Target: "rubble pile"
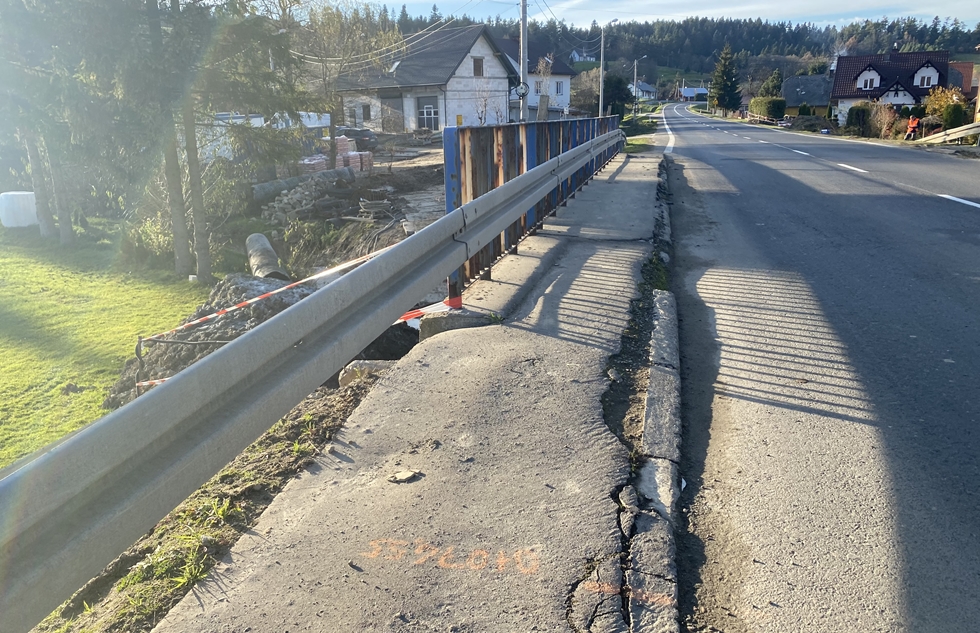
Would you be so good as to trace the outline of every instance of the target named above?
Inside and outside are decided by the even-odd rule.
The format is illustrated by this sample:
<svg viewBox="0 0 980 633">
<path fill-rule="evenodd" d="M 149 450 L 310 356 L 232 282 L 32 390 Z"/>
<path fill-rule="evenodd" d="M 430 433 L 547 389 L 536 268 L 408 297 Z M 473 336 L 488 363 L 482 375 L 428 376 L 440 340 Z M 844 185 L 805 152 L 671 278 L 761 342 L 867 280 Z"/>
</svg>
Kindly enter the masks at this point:
<svg viewBox="0 0 980 633">
<path fill-rule="evenodd" d="M 225 342 L 233 340 L 310 295 L 316 290 L 315 284 L 307 283 L 281 292 L 241 309 L 233 311 L 188 330 L 169 334 L 162 338 L 171 341 L 188 341 L 198 344 L 186 345 L 168 343 L 146 342 L 143 351 L 143 369 L 135 357 L 126 362 L 119 380 L 111 387 L 102 406 L 111 411 L 137 398 L 135 383 L 139 380 L 169 379 L 183 369 L 220 348 Z M 214 287 L 207 301 L 182 323 L 193 321 L 240 302 L 286 286 L 288 282 L 237 273 L 227 276 Z M 391 327 L 357 355 L 359 359 L 392 360 L 400 358 L 418 342 L 418 332 L 403 323 Z"/>
<path fill-rule="evenodd" d="M 273 201 L 261 206 L 263 218 L 271 223 L 284 226 L 290 221 L 316 216 L 323 217 L 338 217 L 347 213 L 353 206 L 349 198 L 354 195 L 354 189 L 344 180 L 333 180 L 329 176 L 332 172 L 321 171 L 290 189 L 283 189 Z"/>
</svg>

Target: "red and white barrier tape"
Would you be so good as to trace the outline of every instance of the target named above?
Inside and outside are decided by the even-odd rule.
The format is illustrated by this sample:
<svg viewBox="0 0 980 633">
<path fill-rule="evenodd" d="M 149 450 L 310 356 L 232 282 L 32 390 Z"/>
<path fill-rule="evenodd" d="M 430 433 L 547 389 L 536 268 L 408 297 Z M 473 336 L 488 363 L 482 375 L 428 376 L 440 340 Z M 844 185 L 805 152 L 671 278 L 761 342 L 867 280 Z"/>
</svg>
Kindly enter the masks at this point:
<svg viewBox="0 0 980 633">
<path fill-rule="evenodd" d="M 301 280 L 234 305 L 230 307 L 221 309 L 213 313 L 182 325 L 169 331 L 152 336 L 144 338 L 142 342 L 148 342 L 178 332 L 183 331 L 216 318 L 223 315 L 245 307 L 274 295 L 308 282 L 365 262 L 383 253 L 393 247 L 390 246 L 380 250 L 350 261 Z"/>
<path fill-rule="evenodd" d="M 139 382 L 135 383 L 137 387 L 143 387 L 154 386 L 162 384 L 171 378 L 163 378 L 159 379 Z"/>
<path fill-rule="evenodd" d="M 402 315 L 394 324 L 402 323 L 409 320 L 421 318 L 423 315 L 446 312 L 452 309 L 462 309 L 462 297 L 445 299 L 444 301 L 421 308 L 409 311 Z"/>
</svg>

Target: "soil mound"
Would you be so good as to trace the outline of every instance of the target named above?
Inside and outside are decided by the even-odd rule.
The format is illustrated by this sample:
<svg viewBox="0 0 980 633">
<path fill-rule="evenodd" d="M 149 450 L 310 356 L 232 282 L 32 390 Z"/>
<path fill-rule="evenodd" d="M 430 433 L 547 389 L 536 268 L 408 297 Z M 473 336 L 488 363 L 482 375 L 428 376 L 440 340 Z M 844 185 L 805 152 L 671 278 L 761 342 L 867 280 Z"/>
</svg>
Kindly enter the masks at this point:
<svg viewBox="0 0 980 633">
<path fill-rule="evenodd" d="M 144 343 L 140 359 L 134 358 L 126 362 L 120 377 L 110 388 L 102 407 L 113 410 L 133 400 L 137 395 L 136 382 L 169 378 L 190 365 L 313 293 L 316 287 L 305 284 L 278 293 L 261 301 L 225 314 L 188 329 L 168 334 L 157 341 Z M 245 274 L 231 274 L 218 283 L 211 292 L 207 302 L 201 306 L 180 325 L 186 324 L 259 295 L 282 288 L 290 282 L 273 279 L 258 278 Z M 401 324 L 390 328 L 361 352 L 356 358 L 376 360 L 398 360 L 418 342 L 418 332 L 411 327 Z M 336 386 L 334 377 L 324 383 Z M 153 387 L 141 387 L 142 392 Z"/>
</svg>

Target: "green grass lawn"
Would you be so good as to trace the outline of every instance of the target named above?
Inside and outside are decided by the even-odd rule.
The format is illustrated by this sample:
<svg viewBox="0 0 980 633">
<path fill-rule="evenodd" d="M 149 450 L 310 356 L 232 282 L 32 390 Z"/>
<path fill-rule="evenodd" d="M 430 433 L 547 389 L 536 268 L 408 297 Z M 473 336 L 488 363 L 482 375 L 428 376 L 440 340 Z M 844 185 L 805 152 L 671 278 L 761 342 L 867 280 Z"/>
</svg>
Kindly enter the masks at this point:
<svg viewBox="0 0 980 633">
<path fill-rule="evenodd" d="M 651 149 L 655 146 L 649 139 L 631 138 L 627 140 L 624 150 L 626 154 L 642 153 Z"/>
<path fill-rule="evenodd" d="M 138 335 L 151 335 L 175 326 L 207 298 L 208 288 L 155 271 L 140 273 L 119 269 L 115 239 L 108 235 L 98 242 L 81 240 L 77 246 L 67 249 L 41 240 L 35 227 L 24 229 L 0 229 L 0 366 L 0 468 L 106 414 L 101 405 L 107 388 L 116 380 L 126 359 L 132 356 Z M 80 391 L 65 388 L 73 383 Z"/>
</svg>

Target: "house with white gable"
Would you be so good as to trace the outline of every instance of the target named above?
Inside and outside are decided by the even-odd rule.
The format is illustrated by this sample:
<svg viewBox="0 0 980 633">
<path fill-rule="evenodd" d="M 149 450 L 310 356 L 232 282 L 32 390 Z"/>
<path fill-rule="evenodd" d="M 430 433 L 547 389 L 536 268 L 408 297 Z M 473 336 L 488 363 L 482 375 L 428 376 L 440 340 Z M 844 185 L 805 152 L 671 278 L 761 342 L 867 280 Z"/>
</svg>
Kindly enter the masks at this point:
<svg viewBox="0 0 980 633">
<path fill-rule="evenodd" d="M 404 49 L 381 68 L 363 69 L 341 75 L 337 81 L 337 88 L 343 102 L 344 126 L 369 128 L 377 132 L 392 133 L 410 132 L 424 128 L 435 131 L 447 126 L 463 125 L 467 126 L 492 125 L 509 121 L 508 98 L 511 87 L 519 83 L 519 76 L 486 27 L 481 24 L 458 28 L 448 28 L 406 36 Z"/>
<path fill-rule="evenodd" d="M 907 53 L 894 52 L 876 55 L 852 56 L 841 56 L 837 58 L 830 102 L 836 106 L 838 122 L 844 124 L 847 118 L 847 111 L 855 104 L 861 101 L 870 101 L 891 104 L 897 107 L 921 104 L 935 86 L 947 87 L 949 76 L 949 51 L 924 51 Z"/>
<path fill-rule="evenodd" d="M 548 95 L 548 120 L 561 119 L 570 105 L 571 80 L 577 73 L 564 62 L 540 46 L 528 45 L 528 81 L 529 93 L 526 98 L 529 112 L 528 119 L 533 121 L 538 119 L 537 111 L 541 96 Z M 517 40 L 503 39 L 498 42 L 501 49 L 515 68 L 519 68 L 520 44 Z M 516 122 L 520 118 L 520 102 L 514 87 L 510 95 L 510 118 Z M 548 70 L 548 76 L 543 76 L 537 72 L 542 59 Z"/>
</svg>

